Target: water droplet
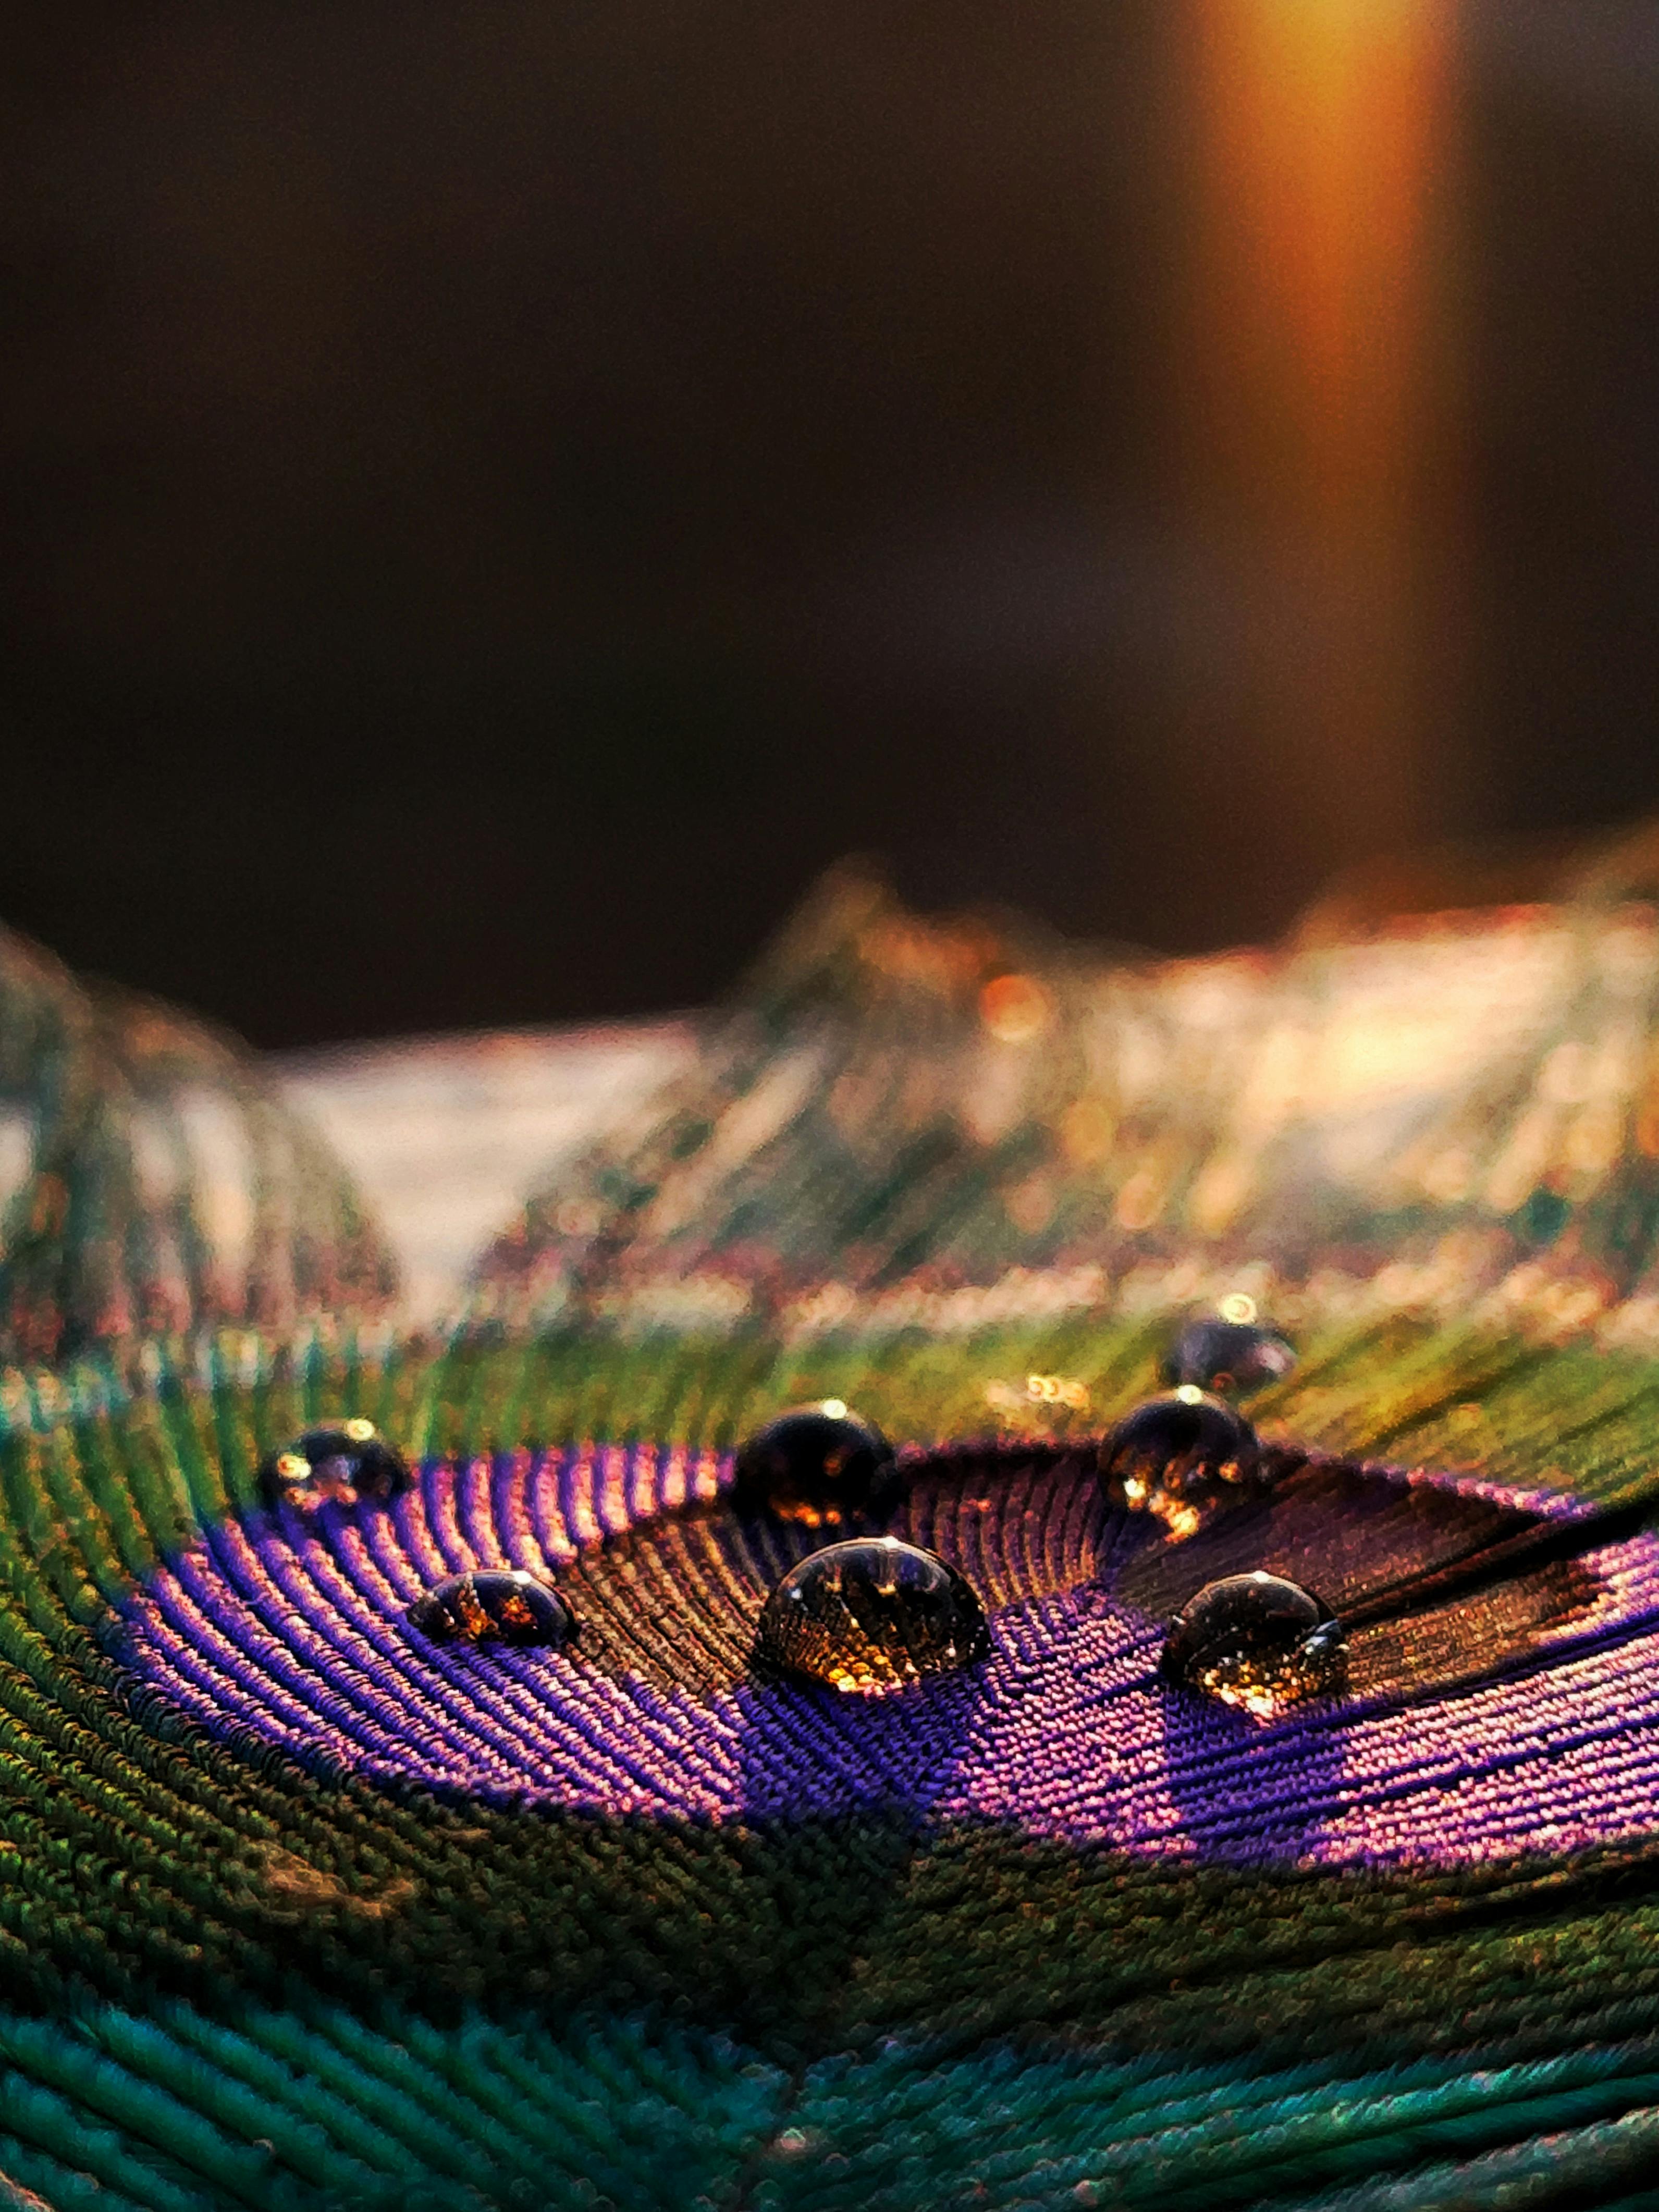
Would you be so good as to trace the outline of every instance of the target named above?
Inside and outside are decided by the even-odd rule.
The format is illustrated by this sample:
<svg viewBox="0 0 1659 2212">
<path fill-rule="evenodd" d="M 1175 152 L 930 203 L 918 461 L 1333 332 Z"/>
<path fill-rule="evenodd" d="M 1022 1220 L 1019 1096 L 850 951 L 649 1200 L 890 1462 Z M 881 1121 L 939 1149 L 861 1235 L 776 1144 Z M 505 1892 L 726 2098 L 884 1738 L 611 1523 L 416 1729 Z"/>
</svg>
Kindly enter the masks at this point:
<svg viewBox="0 0 1659 2212">
<path fill-rule="evenodd" d="M 890 1517 L 902 1490 L 891 1446 L 876 1428 L 850 1411 L 839 1399 L 787 1410 L 770 1421 L 744 1444 L 738 1454 L 729 1503 L 740 1514 L 769 1513 L 808 1528 L 880 1526 Z"/>
<path fill-rule="evenodd" d="M 1296 1364 L 1297 1353 L 1287 1340 L 1267 1324 L 1200 1316 L 1188 1321 L 1181 1330 L 1163 1364 L 1163 1377 L 1171 1385 L 1192 1384 L 1207 1391 L 1245 1391 L 1259 1389 L 1289 1374 Z"/>
<path fill-rule="evenodd" d="M 372 1422 L 354 1417 L 335 1427 L 310 1430 L 262 1462 L 257 1480 L 268 1504 L 275 1504 L 284 1500 L 305 1511 L 314 1511 L 325 1502 L 349 1504 L 362 1497 L 386 1500 L 407 1486 L 410 1471 L 399 1453 L 380 1436 Z"/>
<path fill-rule="evenodd" d="M 419 1633 L 436 1643 L 502 1643 L 520 1647 L 562 1644 L 573 1632 L 575 1621 L 562 1597 L 547 1584 L 523 1570 L 479 1570 L 447 1577 L 409 1606 L 406 1618 Z"/>
<path fill-rule="evenodd" d="M 768 1599 L 758 1626 L 757 1656 L 772 1665 L 851 1693 L 882 1694 L 968 1665 L 987 1655 L 990 1645 L 983 1610 L 972 1588 L 960 1573 L 932 1553 L 891 1538 L 843 1540 L 813 1553 L 787 1573 Z"/>
<path fill-rule="evenodd" d="M 1191 1385 L 1182 1385 L 1170 1394 L 1146 1401 L 1110 1431 L 1101 1445 L 1099 1468 L 1102 1483 L 1112 1502 L 1156 1515 L 1173 1538 L 1190 1537 L 1215 1509 L 1232 1502 L 1259 1475 L 1260 1448 L 1253 1427 L 1236 1408 Z"/>
<path fill-rule="evenodd" d="M 1264 1721 L 1275 1719 L 1301 1703 L 1340 1691 L 1346 1674 L 1346 1645 L 1341 1625 L 1318 1599 L 1293 1582 L 1260 1571 L 1210 1582 L 1193 1597 L 1171 1625 L 1159 1668 L 1167 1679 Z"/>
</svg>

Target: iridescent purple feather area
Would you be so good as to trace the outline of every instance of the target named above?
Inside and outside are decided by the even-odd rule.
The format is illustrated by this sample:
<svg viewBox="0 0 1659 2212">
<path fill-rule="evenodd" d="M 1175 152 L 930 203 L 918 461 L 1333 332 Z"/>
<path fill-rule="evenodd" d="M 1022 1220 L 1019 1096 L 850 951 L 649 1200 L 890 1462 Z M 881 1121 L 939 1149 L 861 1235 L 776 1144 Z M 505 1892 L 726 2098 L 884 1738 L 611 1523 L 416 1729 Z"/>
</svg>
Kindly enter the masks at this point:
<svg viewBox="0 0 1659 2212">
<path fill-rule="evenodd" d="M 1368 1689 L 1261 1727 L 1197 1701 L 1158 1680 L 1164 1617 L 1149 1603 L 1145 1528 L 1103 1505 L 1080 1459 L 921 1465 L 896 1533 L 945 1556 L 973 1581 L 990 1619 L 991 1656 L 966 1672 L 874 1703 L 750 1675 L 748 1643 L 771 1581 L 800 1553 L 738 1533 L 716 1503 L 730 1462 L 642 1447 L 428 1463 L 392 1504 L 250 1513 L 220 1523 L 131 1595 L 120 1608 L 121 1649 L 138 1679 L 219 1736 L 264 1741 L 313 1766 L 489 1803 L 720 1821 L 906 1807 L 920 1820 L 997 1822 L 1042 1837 L 1148 1853 L 1238 1862 L 1471 1861 L 1539 1845 L 1560 1850 L 1633 1835 L 1659 1826 L 1659 1686 L 1650 1638 L 1659 1625 L 1659 1540 L 1646 1534 L 1586 1556 L 1569 1591 L 1540 1597 L 1495 1665 L 1398 1697 Z M 439 1647 L 411 1633 L 409 1603 L 446 1574 L 515 1566 L 558 1583 L 582 1626 L 567 1648 Z"/>
</svg>

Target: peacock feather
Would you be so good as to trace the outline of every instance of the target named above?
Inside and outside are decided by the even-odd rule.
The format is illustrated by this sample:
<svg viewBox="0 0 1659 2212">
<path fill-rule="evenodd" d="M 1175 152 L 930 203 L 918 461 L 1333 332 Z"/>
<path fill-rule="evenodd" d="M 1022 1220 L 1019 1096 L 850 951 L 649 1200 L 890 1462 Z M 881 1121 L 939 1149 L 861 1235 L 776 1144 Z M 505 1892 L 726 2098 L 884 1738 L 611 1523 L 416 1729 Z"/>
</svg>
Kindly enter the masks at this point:
<svg viewBox="0 0 1659 2212">
<path fill-rule="evenodd" d="M 17 2203 L 192 2212 L 235 2205 L 714 2208 L 1427 2207 L 1649 2203 L 1659 2158 L 1659 1701 L 1648 1662 L 1659 1606 L 1649 1107 L 1659 922 L 1622 895 L 1172 969 L 1056 949 L 1004 919 L 928 927 L 860 878 L 820 898 L 664 1094 L 541 1194 L 486 1255 L 464 1325 L 433 1343 L 355 1317 L 258 1326 L 211 1273 L 177 1328 L 109 1327 L 0 1378 L 0 2164 Z M 823 1532 L 737 1507 L 732 1455 L 781 1407 L 848 1403 L 897 1445 L 896 1533 L 965 1576 L 985 1608 L 988 1654 L 888 1698 L 849 1698 L 754 1664 L 763 1607 Z M 1299 1356 L 1248 1401 L 1272 1480 L 1192 1530 L 1132 1510 L 1097 1479 L 1101 1434 L 1154 1392 L 1182 1315 L 1229 1291 L 1272 1312 Z M 1291 1574 L 1354 1620 L 1343 1685 L 1262 1723 L 1162 1678 L 1167 1621 L 1204 1582 L 1255 1568 Z M 577 1632 L 532 1645 L 422 1638 L 408 1611 L 438 1581 L 510 1569 L 556 1589 Z M 355 1419 L 399 1446 L 410 1479 L 390 1496 L 272 1494 L 259 1470 L 296 1437 Z"/>
</svg>

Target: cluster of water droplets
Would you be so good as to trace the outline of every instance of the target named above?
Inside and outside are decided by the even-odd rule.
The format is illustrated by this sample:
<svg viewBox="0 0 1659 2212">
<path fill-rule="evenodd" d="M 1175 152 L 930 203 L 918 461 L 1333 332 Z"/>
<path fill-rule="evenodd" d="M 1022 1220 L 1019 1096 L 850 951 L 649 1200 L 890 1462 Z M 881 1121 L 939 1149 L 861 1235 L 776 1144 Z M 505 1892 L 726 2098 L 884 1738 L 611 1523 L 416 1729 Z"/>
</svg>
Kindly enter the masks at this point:
<svg viewBox="0 0 1659 2212">
<path fill-rule="evenodd" d="M 984 1605 L 965 1575 L 935 1554 L 886 1532 L 905 1492 L 895 1451 L 878 1429 L 836 1398 L 784 1410 L 747 1439 L 737 1455 L 726 1508 L 744 1522 L 765 1521 L 830 1539 L 782 1574 L 761 1608 L 752 1656 L 757 1670 L 868 1697 L 904 1691 L 983 1661 L 992 1647 Z M 1295 1364 L 1292 1346 L 1240 1298 L 1181 1328 L 1163 1364 L 1169 1390 L 1133 1407 L 1098 1445 L 1098 1480 L 1110 1504 L 1155 1521 L 1161 1540 L 1177 1543 L 1267 1484 L 1266 1465 L 1252 1425 L 1232 1401 L 1237 1394 L 1279 1380 Z M 1258 1572 L 1231 1576 L 1200 1589 L 1170 1623 L 1160 1667 L 1166 1680 L 1263 1720 L 1341 1688 L 1346 1649 L 1341 1626 L 1317 1597 L 1279 1577 Z M 558 1647 L 580 1632 L 569 1600 L 550 1583 L 520 1569 L 477 1569 L 442 1577 L 406 1608 L 410 1632 L 433 1644 Z M 323 1505 L 389 1501 L 410 1483 L 407 1462 L 368 1420 L 353 1419 L 307 1432 L 263 1463 L 258 1481 L 265 1503 L 314 1515 Z"/>
</svg>

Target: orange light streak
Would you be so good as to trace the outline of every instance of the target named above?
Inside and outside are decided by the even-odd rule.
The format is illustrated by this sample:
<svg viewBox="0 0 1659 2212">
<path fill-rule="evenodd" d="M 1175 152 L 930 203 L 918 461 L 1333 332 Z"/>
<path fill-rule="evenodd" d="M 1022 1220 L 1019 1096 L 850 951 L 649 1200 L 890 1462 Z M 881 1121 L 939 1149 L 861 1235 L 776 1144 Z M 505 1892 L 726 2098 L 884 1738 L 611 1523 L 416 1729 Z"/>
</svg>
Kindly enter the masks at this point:
<svg viewBox="0 0 1659 2212">
<path fill-rule="evenodd" d="M 1195 192 L 1183 313 L 1181 443 L 1185 490 L 1206 540 L 1237 564 L 1243 599 L 1239 706 L 1250 720 L 1274 821 L 1259 826 L 1298 875 L 1322 852 L 1329 865 L 1440 833 L 1456 786 L 1458 683 L 1448 653 L 1447 563 L 1456 535 L 1455 366 L 1447 237 L 1450 73 L 1449 9 L 1427 0 L 1187 0 L 1188 63 L 1196 126 L 1191 165 Z"/>
</svg>

